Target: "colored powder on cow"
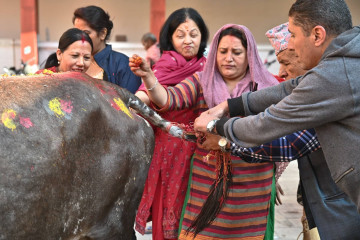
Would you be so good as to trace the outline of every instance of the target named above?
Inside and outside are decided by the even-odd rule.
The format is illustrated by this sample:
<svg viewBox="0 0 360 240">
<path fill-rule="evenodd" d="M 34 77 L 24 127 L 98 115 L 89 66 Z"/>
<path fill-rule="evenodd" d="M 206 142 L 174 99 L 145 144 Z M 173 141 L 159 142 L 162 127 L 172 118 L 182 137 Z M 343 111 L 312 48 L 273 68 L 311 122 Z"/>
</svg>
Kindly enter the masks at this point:
<svg viewBox="0 0 360 240">
<path fill-rule="evenodd" d="M 31 118 L 24 118 L 20 116 L 20 124 L 26 128 L 29 128 L 33 126 L 33 124 L 30 119 Z"/>
<path fill-rule="evenodd" d="M 67 101 L 63 100 L 60 99 L 61 109 L 65 112 L 69 114 L 71 113 L 73 108 L 72 103 L 71 101 Z"/>
<path fill-rule="evenodd" d="M 16 116 L 16 112 L 15 111 L 11 109 L 8 109 L 4 111 L 1 117 L 2 123 L 3 121 L 4 126 L 12 130 L 12 131 L 16 129 L 16 126 L 13 120 Z"/>
<path fill-rule="evenodd" d="M 127 107 L 124 103 L 120 98 L 115 98 L 113 99 L 117 106 L 125 113 L 131 118 L 133 118 L 132 114 L 131 113 Z"/>
<path fill-rule="evenodd" d="M 60 99 L 56 97 L 57 98 L 55 98 L 50 101 L 49 102 L 49 108 L 54 112 L 57 117 L 63 117 L 65 115 L 61 108 L 61 106 Z"/>
</svg>

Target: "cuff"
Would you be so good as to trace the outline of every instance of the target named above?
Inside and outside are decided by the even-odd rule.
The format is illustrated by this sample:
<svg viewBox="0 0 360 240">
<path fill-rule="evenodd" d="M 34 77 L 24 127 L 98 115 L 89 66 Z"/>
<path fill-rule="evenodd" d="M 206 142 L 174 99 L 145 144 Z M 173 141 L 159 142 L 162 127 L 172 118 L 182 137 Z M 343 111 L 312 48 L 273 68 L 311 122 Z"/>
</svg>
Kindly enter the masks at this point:
<svg viewBox="0 0 360 240">
<path fill-rule="evenodd" d="M 243 103 L 242 96 L 239 97 L 230 99 L 227 100 L 228 104 L 229 111 L 230 117 L 240 116 L 244 116 L 245 115 Z"/>
<path fill-rule="evenodd" d="M 224 126 L 225 124 L 229 119 L 228 117 L 223 117 L 217 121 L 216 124 L 216 131 L 219 135 L 224 136 L 225 136 Z"/>
</svg>

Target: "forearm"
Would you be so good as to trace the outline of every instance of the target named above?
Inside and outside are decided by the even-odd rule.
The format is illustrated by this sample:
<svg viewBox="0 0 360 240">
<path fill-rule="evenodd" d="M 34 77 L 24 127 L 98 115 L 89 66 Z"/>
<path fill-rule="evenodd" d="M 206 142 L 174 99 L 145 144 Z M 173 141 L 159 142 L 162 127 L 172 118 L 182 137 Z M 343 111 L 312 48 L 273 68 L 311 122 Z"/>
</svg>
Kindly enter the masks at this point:
<svg viewBox="0 0 360 240">
<path fill-rule="evenodd" d="M 263 111 L 268 107 L 273 104 L 275 104 L 291 93 L 294 88 L 298 85 L 300 77 L 298 78 L 289 80 L 281 83 L 275 86 L 270 87 L 266 88 L 253 92 L 248 92 L 241 95 L 240 97 L 232 99 L 228 99 L 228 110 L 231 117 L 238 116 L 246 116 L 256 114 Z"/>
<path fill-rule="evenodd" d="M 143 77 L 142 78 L 143 81 L 146 88 L 146 90 L 150 100 L 156 105 L 159 107 L 163 107 L 167 102 L 168 95 L 167 91 L 159 82 L 155 76 L 152 71 L 150 73 Z"/>
</svg>

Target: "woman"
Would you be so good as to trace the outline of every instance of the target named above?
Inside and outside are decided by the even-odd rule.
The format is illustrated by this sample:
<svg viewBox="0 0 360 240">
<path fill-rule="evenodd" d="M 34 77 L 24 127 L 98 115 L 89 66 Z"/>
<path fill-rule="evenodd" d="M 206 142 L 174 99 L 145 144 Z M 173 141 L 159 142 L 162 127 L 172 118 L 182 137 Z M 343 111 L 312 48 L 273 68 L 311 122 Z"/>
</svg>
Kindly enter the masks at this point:
<svg viewBox="0 0 360 240">
<path fill-rule="evenodd" d="M 81 72 L 86 72 L 90 66 L 91 58 L 91 54 L 93 47 L 92 41 L 88 34 L 76 28 L 71 28 L 63 33 L 59 40 L 58 48 L 57 51 L 49 56 L 46 61 L 44 70 L 39 70 L 37 73 L 58 72 L 74 71 Z"/>
<path fill-rule="evenodd" d="M 136 218 L 136 230 L 144 235 L 146 222 L 152 220 L 152 229 L 153 239 L 177 239 L 179 223 L 183 204 L 186 192 L 189 173 L 190 160 L 196 146 L 195 143 L 181 141 L 181 139 L 176 139 L 168 135 L 160 129 L 155 128 L 155 146 L 153 158 L 150 167 L 141 202 L 140 202 Z M 159 61 L 154 65 L 153 70 L 160 84 L 167 86 L 173 86 L 198 71 L 202 70 L 205 63 L 205 58 L 203 54 L 205 50 L 208 38 L 208 30 L 203 20 L 197 11 L 191 8 L 183 8 L 175 11 L 168 17 L 161 30 L 160 35 L 160 47 L 162 55 Z M 185 110 L 183 111 L 173 111 L 160 114 L 167 121 L 189 124 L 198 115 L 191 111 Z M 147 94 L 152 91 L 154 85 L 146 87 L 142 85 L 136 95 L 146 103 L 149 103 L 149 98 Z"/>
<path fill-rule="evenodd" d="M 131 71 L 128 65 L 129 61 L 127 56 L 121 53 L 112 50 L 112 46 L 106 43 L 110 36 L 113 27 L 113 23 L 110 19 L 109 15 L 101 8 L 96 6 L 87 6 L 75 10 L 73 20 L 74 27 L 78 28 L 88 33 L 94 44 L 93 57 L 90 68 L 87 73 L 92 76 L 106 80 L 129 90 L 130 92 L 135 93 L 141 83 L 140 78 L 134 75 Z"/>
<path fill-rule="evenodd" d="M 189 186 L 179 239 L 272 239 L 273 235 L 271 227 L 267 230 L 270 201 L 274 201 L 274 184 L 273 163 L 262 163 L 251 165 L 240 158 L 231 156 L 227 153 L 220 151 L 209 152 L 206 149 L 215 136 L 208 134 L 204 142 L 199 144 L 194 153 Z M 176 86 L 166 89 L 158 83 L 149 94 L 152 103 L 160 107 L 159 111 L 165 111 L 186 108 L 190 108 L 198 114 L 226 99 L 239 96 L 244 92 L 275 85 L 277 81 L 264 67 L 258 54 L 255 41 L 251 33 L 246 27 L 237 25 L 224 25 L 215 35 L 213 39 L 204 71 L 193 75 Z M 144 63 L 140 68 L 133 64 L 130 58 L 130 66 L 137 75 L 142 77 L 146 87 L 154 86 L 156 81 L 148 66 Z"/>
</svg>

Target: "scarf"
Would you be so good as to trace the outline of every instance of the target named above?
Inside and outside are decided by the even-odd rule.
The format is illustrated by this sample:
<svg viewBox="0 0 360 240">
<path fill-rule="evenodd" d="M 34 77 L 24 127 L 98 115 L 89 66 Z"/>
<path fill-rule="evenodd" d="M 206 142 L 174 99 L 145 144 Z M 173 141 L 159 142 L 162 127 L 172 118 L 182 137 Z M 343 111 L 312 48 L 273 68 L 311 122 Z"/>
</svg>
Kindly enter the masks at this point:
<svg viewBox="0 0 360 240">
<path fill-rule="evenodd" d="M 204 56 L 199 59 L 195 57 L 188 61 L 180 54 L 174 51 L 164 51 L 160 59 L 153 67 L 153 71 L 155 75 L 163 86 L 173 86 L 194 74 L 194 73 L 203 69 L 206 59 Z M 138 90 L 145 91 L 145 87 L 143 83 Z"/>
<path fill-rule="evenodd" d="M 246 92 L 250 90 L 251 83 L 254 87 L 257 82 L 258 88 L 260 89 L 278 84 L 278 82 L 272 74 L 268 72 L 261 60 L 257 50 L 255 39 L 249 29 L 242 25 L 228 24 L 225 25 L 216 32 L 211 43 L 209 52 L 207 56 L 207 60 L 203 72 L 198 73 L 203 90 L 205 100 L 209 108 L 211 108 L 230 98 L 238 97 L 244 92 Z M 222 31 L 230 27 L 235 28 L 241 31 L 246 35 L 247 43 L 247 55 L 249 67 L 245 76 L 242 80 L 238 82 L 232 93 L 229 93 L 226 84 L 220 74 L 216 64 L 217 51 L 219 42 L 219 36 Z"/>
</svg>

